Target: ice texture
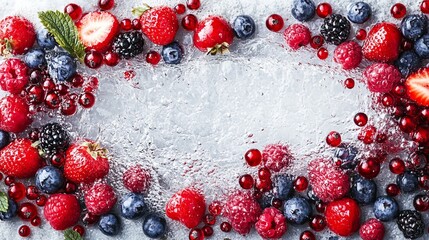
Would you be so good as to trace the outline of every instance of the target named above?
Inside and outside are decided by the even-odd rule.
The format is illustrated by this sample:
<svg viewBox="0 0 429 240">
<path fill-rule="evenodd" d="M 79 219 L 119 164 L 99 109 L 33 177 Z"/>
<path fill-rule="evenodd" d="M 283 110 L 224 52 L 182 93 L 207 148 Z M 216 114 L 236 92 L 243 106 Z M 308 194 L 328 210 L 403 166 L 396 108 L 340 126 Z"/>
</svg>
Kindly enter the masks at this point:
<svg viewBox="0 0 429 240">
<path fill-rule="evenodd" d="M 240 14 L 246 14 L 255 18 L 258 28 L 255 38 L 247 41 L 236 41 L 231 47 L 231 54 L 224 56 L 206 56 L 192 47 L 192 35 L 182 30 L 176 38 L 185 45 L 185 56 L 181 65 L 173 66 L 161 65 L 153 67 L 144 62 L 144 55 L 132 61 L 125 61 L 115 68 L 103 67 L 98 71 L 91 71 L 80 65 L 78 71 L 87 74 L 95 74 L 101 79 L 96 104 L 91 110 L 80 110 L 74 117 L 42 117 L 32 125 L 37 126 L 49 121 L 66 121 L 74 137 L 80 136 L 96 140 L 109 149 L 111 156 L 111 170 L 108 179 L 117 190 L 118 196 L 122 196 L 127 192 L 122 185 L 121 177 L 126 168 L 138 163 L 149 169 L 154 180 L 147 197 L 151 211 L 163 214 L 165 203 L 173 193 L 187 186 L 196 186 L 204 191 L 208 203 L 239 187 L 237 177 L 246 173 L 256 173 L 257 168 L 249 168 L 244 164 L 243 155 L 249 148 L 258 148 L 262 150 L 265 145 L 280 142 L 288 144 L 296 160 L 287 173 L 297 175 L 306 174 L 306 167 L 309 161 L 319 157 L 333 156 L 333 152 L 324 142 L 326 135 L 333 130 L 340 132 L 344 141 L 355 142 L 358 128 L 353 124 L 353 115 L 360 111 L 366 112 L 372 122 L 385 118 L 385 114 L 378 113 L 372 109 L 370 94 L 359 81 L 353 90 L 344 89 L 342 82 L 348 76 L 360 81 L 362 68 L 349 72 L 342 71 L 332 60 L 333 46 L 328 46 L 331 55 L 325 62 L 317 59 L 315 50 L 304 48 L 295 52 L 286 47 L 281 33 L 269 32 L 265 27 L 265 20 L 272 12 L 283 15 L 286 26 L 297 22 L 290 13 L 292 0 L 222 0 L 216 1 L 202 0 L 202 8 L 194 13 L 200 19 L 213 14 L 221 15 L 231 22 Z M 14 0 L 3 0 L 0 10 L 0 17 L 16 14 L 27 17 L 39 27 L 37 11 L 52 9 L 61 10 L 70 0 Z M 114 238 L 105 236 L 95 227 L 89 227 L 85 239 L 125 239 L 129 240 L 146 239 L 142 231 L 142 220 L 133 221 L 122 219 L 123 227 L 122 234 Z M 396 2 L 392 0 L 365 0 L 373 7 L 372 21 L 362 25 L 353 25 L 353 32 L 360 28 L 367 28 L 376 21 L 400 22 L 390 16 L 390 6 Z M 45 220 L 40 228 L 32 227 L 32 239 L 63 239 L 61 232 L 55 232 Z M 135 0 L 117 0 L 117 5 L 113 12 L 120 18 L 132 18 L 131 8 L 143 2 Z M 0 223 L 1 239 L 18 239 L 17 229 L 23 222 L 16 221 Z M 168 220 L 168 239 L 187 239 L 188 231 L 184 226 Z M 246 237 L 231 233 L 223 234 L 217 225 L 224 220 L 218 218 L 213 239 L 261 239 L 254 230 Z M 382 173 L 377 179 L 379 194 L 383 194 L 385 185 L 394 181 L 394 176 L 384 167 Z M 394 222 L 386 224 L 386 239 L 404 239 Z M 329 1 L 336 13 L 346 14 L 350 0 Z M 307 226 L 298 227 L 289 225 L 284 239 L 298 239 L 299 235 Z M 397 198 L 402 210 L 412 207 L 413 195 L 403 195 Z M 97 0 L 73 0 L 83 7 L 84 11 L 96 10 Z M 322 20 L 317 18 L 307 23 L 313 34 L 317 34 Z M 150 0 L 146 2 L 152 6 L 164 4 L 173 6 L 180 1 Z M 417 13 L 420 1 L 406 1 L 409 13 Z M 316 234 L 318 239 L 327 240 L 333 234 L 326 230 Z M 369 207 L 364 207 L 362 221 L 373 216 Z M 124 71 L 134 70 L 136 75 L 133 79 L 125 80 Z M 160 47 L 147 44 L 144 51 L 152 49 L 160 51 Z M 356 233 L 350 239 L 360 239 Z M 422 239 L 428 239 L 429 235 L 425 234 Z M 315 0 L 316 4 L 324 1 Z"/>
</svg>

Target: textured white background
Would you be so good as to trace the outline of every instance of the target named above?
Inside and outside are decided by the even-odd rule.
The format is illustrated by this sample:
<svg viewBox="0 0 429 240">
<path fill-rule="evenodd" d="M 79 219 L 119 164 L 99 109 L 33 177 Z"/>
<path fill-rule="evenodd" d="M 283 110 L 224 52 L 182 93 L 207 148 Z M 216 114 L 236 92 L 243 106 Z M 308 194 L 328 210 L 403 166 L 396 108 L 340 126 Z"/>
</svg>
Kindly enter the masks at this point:
<svg viewBox="0 0 429 240">
<path fill-rule="evenodd" d="M 235 41 L 230 55 L 213 57 L 204 55 L 190 46 L 192 42 L 190 34 L 181 31 L 176 38 L 185 45 L 186 55 L 181 66 L 167 66 L 161 63 L 158 67 L 149 66 L 142 57 L 113 68 L 104 67 L 98 72 L 89 72 L 80 66 L 80 72 L 97 74 L 100 79 L 100 86 L 95 107 L 89 111 L 80 111 L 76 116 L 66 119 L 74 135 L 97 139 L 110 150 L 112 156 L 109 180 L 116 188 L 119 195 L 124 193 L 120 178 L 127 166 L 139 163 L 151 169 L 154 180 L 153 186 L 147 198 L 152 210 L 162 213 L 165 202 L 176 191 L 187 186 L 197 186 L 204 190 L 208 203 L 238 186 L 237 177 L 245 173 L 254 173 L 256 169 L 247 168 L 242 158 L 243 153 L 250 148 L 263 148 L 266 144 L 280 142 L 288 143 L 297 159 L 289 172 L 293 174 L 304 174 L 308 162 L 316 157 L 332 154 L 324 142 L 327 133 L 334 129 L 341 132 L 344 140 L 355 141 L 356 129 L 352 119 L 357 111 L 366 111 L 372 120 L 376 116 L 369 108 L 370 99 L 364 85 L 360 83 L 352 90 L 345 89 L 341 82 L 347 77 L 360 78 L 360 70 L 350 73 L 342 72 L 333 62 L 331 57 L 325 61 L 318 60 L 315 51 L 308 48 L 294 53 L 284 46 L 281 34 L 269 32 L 264 26 L 266 17 L 273 13 L 281 14 L 285 19 L 286 25 L 297 22 L 290 15 L 291 0 L 267 0 L 263 1 L 237 0 L 202 1 L 202 8 L 194 13 L 200 19 L 212 14 L 220 14 L 230 21 L 240 14 L 252 15 L 259 26 L 255 39 L 244 42 Z M 1 0 L 0 17 L 15 14 L 27 17 L 40 27 L 37 17 L 37 11 L 52 9 L 62 10 L 69 1 L 59 0 L 17 0 L 13 1 Z M 86 239 L 146 239 L 142 232 L 141 225 L 142 220 L 132 221 L 125 220 L 123 224 L 123 233 L 115 238 L 103 236 L 95 227 L 88 228 Z M 396 21 L 389 14 L 390 6 L 397 1 L 367 0 L 373 8 L 373 20 L 361 27 L 369 27 L 375 20 Z M 32 239 L 62 239 L 62 233 L 53 231 L 44 221 L 40 229 L 32 227 Z M 143 1 L 117 0 L 117 5 L 113 12 L 120 18 L 132 18 L 131 8 L 138 5 Z M 0 222 L 1 239 L 19 239 L 17 231 L 22 222 Z M 188 230 L 176 223 L 169 222 L 169 239 L 187 239 Z M 254 231 L 245 238 L 231 233 L 223 235 L 216 224 L 215 235 L 210 239 L 261 239 Z M 330 1 L 336 13 L 345 14 L 350 0 Z M 387 239 L 403 239 L 395 224 L 387 224 Z M 297 239 L 304 227 L 290 227 L 284 239 Z M 378 180 L 381 195 L 386 184 L 393 181 L 392 175 L 385 173 Z M 75 0 L 87 11 L 95 10 L 96 0 Z M 153 0 L 146 3 L 153 5 L 167 4 L 172 7 L 180 1 Z M 322 20 L 318 19 L 307 24 L 313 33 L 317 33 Z M 138 74 L 130 82 L 123 77 L 126 70 L 134 70 Z M 419 1 L 405 1 L 409 7 L 409 11 L 417 12 Z M 317 234 L 317 239 L 328 239 L 332 234 L 326 230 Z M 411 206 L 410 197 L 405 197 L 400 205 L 404 208 Z M 146 49 L 160 50 L 159 47 L 146 45 Z M 364 217 L 373 216 L 368 212 Z"/>
</svg>

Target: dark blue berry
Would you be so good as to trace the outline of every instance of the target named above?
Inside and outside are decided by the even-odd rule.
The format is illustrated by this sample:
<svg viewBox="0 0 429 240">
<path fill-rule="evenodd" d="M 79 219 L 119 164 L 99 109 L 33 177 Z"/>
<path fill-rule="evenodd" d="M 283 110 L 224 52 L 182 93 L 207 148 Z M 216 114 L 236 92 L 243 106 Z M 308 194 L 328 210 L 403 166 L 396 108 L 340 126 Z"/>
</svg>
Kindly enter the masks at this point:
<svg viewBox="0 0 429 240">
<path fill-rule="evenodd" d="M 37 36 L 37 41 L 39 46 L 44 49 L 48 50 L 53 49 L 56 45 L 57 44 L 53 36 L 47 30 L 43 29 L 42 29 L 38 31 Z"/>
<path fill-rule="evenodd" d="M 120 234 L 119 233 L 121 226 L 119 218 L 116 215 L 112 214 L 107 214 L 102 216 L 101 216 L 99 221 L 98 226 L 101 232 L 106 235 L 109 236 L 114 236 L 118 234 Z"/>
<path fill-rule="evenodd" d="M 375 201 L 377 192 L 377 188 L 376 183 L 372 180 L 367 179 L 360 177 L 355 177 L 353 180 L 351 190 L 351 194 L 354 199 L 358 202 L 362 204 L 369 204 Z"/>
<path fill-rule="evenodd" d="M 293 185 L 294 177 L 290 175 L 283 174 L 281 175 L 276 175 L 273 179 L 273 192 L 275 197 L 282 200 L 285 200 L 290 196 L 293 191 Z"/>
<path fill-rule="evenodd" d="M 403 77 L 406 77 L 418 69 L 421 65 L 421 60 L 417 54 L 413 51 L 406 51 L 401 53 L 400 57 L 396 60 L 395 65 L 397 66 L 401 73 Z"/>
<path fill-rule="evenodd" d="M 391 197 L 387 196 L 381 196 L 376 199 L 376 200 L 373 207 L 373 211 L 376 218 L 382 221 L 390 221 L 394 219 L 398 216 L 399 212 L 399 207 L 395 199 Z"/>
<path fill-rule="evenodd" d="M 11 139 L 10 138 L 10 134 L 8 132 L 1 130 L 0 131 L 0 150 L 5 147 L 9 144 Z"/>
<path fill-rule="evenodd" d="M 293 3 L 292 10 L 291 10 L 293 17 L 299 21 L 304 22 L 302 21 L 307 21 L 313 18 L 316 12 L 316 7 L 313 1 L 311 0 L 294 0 Z"/>
<path fill-rule="evenodd" d="M 183 50 L 179 44 L 178 42 L 174 42 L 167 45 L 163 46 L 161 54 L 165 63 L 170 64 L 178 64 L 181 62 L 183 55 Z"/>
<path fill-rule="evenodd" d="M 268 208 L 272 206 L 272 200 L 274 199 L 274 195 L 270 192 L 267 192 L 263 193 L 261 198 L 257 200 L 262 209 Z"/>
<path fill-rule="evenodd" d="M 401 24 L 401 31 L 404 37 L 410 40 L 414 41 L 426 34 L 427 30 L 427 18 L 425 15 L 415 14 L 414 14 L 406 16 L 402 21 Z"/>
<path fill-rule="evenodd" d="M 429 58 L 429 34 L 425 34 L 427 35 L 424 35 L 415 42 L 414 47 L 415 52 L 422 58 L 425 59 Z"/>
<path fill-rule="evenodd" d="M 353 169 L 356 167 L 358 162 L 356 157 L 358 153 L 358 149 L 352 145 L 350 144 L 341 144 L 336 150 L 334 155 L 336 159 L 341 161 L 341 163 L 340 167 L 343 169 Z"/>
<path fill-rule="evenodd" d="M 299 224 L 297 225 L 303 224 L 309 220 L 310 218 L 312 213 L 312 209 L 310 204 L 308 200 L 302 197 L 293 197 L 285 202 L 284 205 L 284 214 L 288 222 L 292 223 L 293 224 Z"/>
<path fill-rule="evenodd" d="M 320 202 L 320 199 L 317 197 L 312 189 L 309 189 L 307 192 L 307 196 L 310 201 L 314 203 L 316 202 Z"/>
<path fill-rule="evenodd" d="M 51 52 L 46 54 L 46 58 L 48 65 L 48 71 L 50 75 L 54 80 L 59 81 L 65 81 L 69 80 L 75 75 L 77 66 L 76 63 L 75 59 L 65 52 Z"/>
<path fill-rule="evenodd" d="M 402 192 L 407 193 L 411 193 L 417 190 L 418 188 L 418 179 L 417 175 L 411 172 L 405 172 L 402 174 L 398 175 L 396 180 L 397 184 L 400 188 Z"/>
<path fill-rule="evenodd" d="M 24 57 L 24 61 L 26 65 L 30 68 L 34 69 L 37 68 L 41 68 L 45 66 L 46 64 L 45 56 L 45 52 L 43 50 L 39 49 L 32 49 L 26 53 Z"/>
<path fill-rule="evenodd" d="M 370 18 L 372 14 L 372 10 L 369 4 L 368 4 L 364 2 L 357 2 L 351 5 L 350 5 L 347 16 L 350 21 L 354 23 L 361 24 L 365 22 Z"/>
<path fill-rule="evenodd" d="M 236 37 L 244 40 L 249 38 L 252 37 L 255 32 L 256 28 L 254 20 L 249 16 L 245 15 L 240 15 L 234 20 L 233 25 L 234 32 Z"/>
<path fill-rule="evenodd" d="M 16 203 L 12 199 L 8 199 L 8 208 L 6 212 L 1 212 L 0 210 L 0 220 L 4 221 L 9 220 L 13 218 L 17 215 L 17 212 L 18 208 Z"/>
<path fill-rule="evenodd" d="M 148 214 L 145 218 L 145 219 L 143 223 L 143 231 L 146 236 L 150 238 L 158 238 L 162 237 L 165 233 L 166 231 L 166 220 L 163 218 L 153 214 Z"/>
<path fill-rule="evenodd" d="M 121 214 L 124 218 L 131 219 L 136 219 L 141 217 L 145 214 L 146 210 L 146 205 L 142 195 L 137 194 L 133 193 L 129 193 L 131 194 L 126 195 L 124 199 L 121 204 Z"/>
<path fill-rule="evenodd" d="M 35 177 L 35 182 L 38 189 L 45 193 L 51 194 L 57 192 L 63 187 L 65 183 L 65 179 L 62 172 L 59 169 L 52 166 L 47 166 L 38 170 Z"/>
</svg>

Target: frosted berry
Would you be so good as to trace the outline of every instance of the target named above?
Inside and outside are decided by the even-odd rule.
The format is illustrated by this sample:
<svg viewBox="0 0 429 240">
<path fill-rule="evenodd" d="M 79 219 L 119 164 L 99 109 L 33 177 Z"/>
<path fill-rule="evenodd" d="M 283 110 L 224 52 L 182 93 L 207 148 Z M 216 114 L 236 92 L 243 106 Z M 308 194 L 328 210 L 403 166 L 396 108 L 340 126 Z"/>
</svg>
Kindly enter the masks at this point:
<svg viewBox="0 0 429 240">
<path fill-rule="evenodd" d="M 82 16 L 82 8 L 78 5 L 73 3 L 69 3 L 64 9 L 64 13 L 66 13 L 75 21 L 79 20 Z"/>
<path fill-rule="evenodd" d="M 399 82 L 401 79 L 401 74 L 395 66 L 384 63 L 375 63 L 365 69 L 363 74 L 367 84 L 368 89 L 372 92 L 382 92 L 382 93 L 390 91 L 393 87 L 395 83 Z"/>
<path fill-rule="evenodd" d="M 268 17 L 266 21 L 266 27 L 271 31 L 276 32 L 280 31 L 283 27 L 284 26 L 284 22 L 283 18 L 279 15 L 277 14 L 273 14 Z"/>
<path fill-rule="evenodd" d="M 34 218 L 38 213 L 37 208 L 34 204 L 27 202 L 20 204 L 18 211 L 18 215 L 22 220 L 27 221 L 28 221 Z"/>
<path fill-rule="evenodd" d="M 85 201 L 85 205 L 90 213 L 97 215 L 101 215 L 106 214 L 113 208 L 117 201 L 116 195 L 113 189 L 110 185 L 102 183 L 94 185 L 88 189 L 85 193 L 84 199 Z"/>
<path fill-rule="evenodd" d="M 216 216 L 220 215 L 222 211 L 222 207 L 220 202 L 214 201 L 208 206 L 208 209 L 209 213 L 215 216 Z"/>
<path fill-rule="evenodd" d="M 404 5 L 400 3 L 395 3 L 391 8 L 391 13 L 393 17 L 398 19 L 402 18 L 406 15 L 407 11 L 405 5 Z"/>
<path fill-rule="evenodd" d="M 370 218 L 372 219 L 368 219 L 365 223 L 364 222 L 360 228 L 359 233 L 362 240 L 383 240 L 385 233 L 385 228 L 382 222 L 377 219 L 373 218 Z"/>
<path fill-rule="evenodd" d="M 151 176 L 149 172 L 141 166 L 139 165 L 135 165 L 126 170 L 123 175 L 122 180 L 125 187 L 126 188 L 132 192 L 136 193 L 140 193 L 147 192 L 150 186 L 151 182 Z"/>
<path fill-rule="evenodd" d="M 282 237 L 287 230 L 286 219 L 281 211 L 275 208 L 266 208 L 259 217 L 255 225 L 255 229 L 262 238 L 267 239 L 273 239 L 273 238 L 277 239 Z"/>
<path fill-rule="evenodd" d="M 273 144 L 267 145 L 264 149 L 262 153 L 262 160 L 265 166 L 266 167 L 272 171 L 277 172 L 288 167 L 292 162 L 293 161 L 293 157 L 290 151 L 288 146 L 278 143 L 280 144 Z"/>
<path fill-rule="evenodd" d="M 202 230 L 198 228 L 194 228 L 193 230 L 192 228 L 189 234 L 189 240 L 204 240 L 204 234 Z"/>
<path fill-rule="evenodd" d="M 206 214 L 203 219 L 203 222 L 207 225 L 214 225 L 216 222 L 216 217 L 214 215 L 210 214 Z"/>
<path fill-rule="evenodd" d="M 311 40 L 311 35 L 310 31 L 305 25 L 299 24 L 293 24 L 291 25 L 285 29 L 284 34 L 284 38 L 289 47 L 293 50 L 296 50 L 303 46 L 305 46 L 309 44 Z"/>
<path fill-rule="evenodd" d="M 330 4 L 325 2 L 320 4 L 319 4 L 316 9 L 316 13 L 319 17 L 324 18 L 332 14 L 332 8 Z"/>
<path fill-rule="evenodd" d="M 246 174 L 244 175 L 239 178 L 239 182 L 240 186 L 244 189 L 250 189 L 252 188 L 254 184 L 254 180 L 253 178 L 250 174 Z"/>
<path fill-rule="evenodd" d="M 343 69 L 348 70 L 356 68 L 360 63 L 362 60 L 363 56 L 362 51 L 362 47 L 354 41 L 347 41 L 343 43 L 342 43 L 338 46 L 337 47 L 334 52 L 334 61 L 340 64 L 341 64 Z"/>
</svg>

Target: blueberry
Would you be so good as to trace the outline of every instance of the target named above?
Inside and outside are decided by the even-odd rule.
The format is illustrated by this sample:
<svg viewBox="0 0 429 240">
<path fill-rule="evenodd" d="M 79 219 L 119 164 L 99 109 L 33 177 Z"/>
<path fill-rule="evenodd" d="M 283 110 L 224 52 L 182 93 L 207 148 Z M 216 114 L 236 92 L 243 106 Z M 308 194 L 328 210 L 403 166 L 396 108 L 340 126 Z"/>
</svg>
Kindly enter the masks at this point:
<svg viewBox="0 0 429 240">
<path fill-rule="evenodd" d="M 315 12 L 316 7 L 313 1 L 311 0 L 294 0 L 293 2 L 293 6 L 291 11 L 294 18 L 301 22 L 310 20 L 314 17 L 316 10 Z"/>
<path fill-rule="evenodd" d="M 425 34 L 427 35 L 424 35 L 415 42 L 414 47 L 415 52 L 422 58 L 426 59 L 429 58 L 429 34 Z"/>
<path fill-rule="evenodd" d="M 136 219 L 142 217 L 145 213 L 146 209 L 146 205 L 142 195 L 137 194 L 133 193 L 130 193 L 125 197 L 121 204 L 121 214 L 124 218 L 131 219 Z"/>
<path fill-rule="evenodd" d="M 372 10 L 369 4 L 368 4 L 364 2 L 357 2 L 351 5 L 350 5 L 347 16 L 350 21 L 354 23 L 361 24 L 365 22 L 370 18 L 372 14 Z"/>
<path fill-rule="evenodd" d="M 8 199 L 8 207 L 7 212 L 0 212 L 0 220 L 4 221 L 9 220 L 16 216 L 17 214 L 17 210 L 18 208 L 16 203 L 12 199 Z"/>
<path fill-rule="evenodd" d="M 319 202 L 320 200 L 315 194 L 313 190 L 311 189 L 310 188 L 307 192 L 307 196 L 309 200 L 313 203 Z"/>
<path fill-rule="evenodd" d="M 284 214 L 288 222 L 292 223 L 293 224 L 303 224 L 309 220 L 311 215 L 312 209 L 310 204 L 308 200 L 302 197 L 293 197 L 285 202 L 284 205 Z"/>
<path fill-rule="evenodd" d="M 268 208 L 272 206 L 272 202 L 274 198 L 273 194 L 270 192 L 266 192 L 265 194 L 264 192 L 262 196 L 259 200 L 258 198 L 258 202 L 262 209 Z"/>
<path fill-rule="evenodd" d="M 401 31 L 404 37 L 410 40 L 414 41 L 426 34 L 427 30 L 427 18 L 425 15 L 415 14 L 414 14 L 406 16 L 402 21 L 401 24 Z"/>
<path fill-rule="evenodd" d="M 62 172 L 58 169 L 52 166 L 47 166 L 38 170 L 36 174 L 35 181 L 37 188 L 43 192 L 50 194 L 54 193 L 61 189 L 64 185 L 65 181 L 65 179 Z"/>
<path fill-rule="evenodd" d="M 109 236 L 114 236 L 118 234 L 120 230 L 120 222 L 119 218 L 116 215 L 112 214 L 108 214 L 101 216 L 99 221 L 98 226 L 101 232 L 106 235 Z"/>
<path fill-rule="evenodd" d="M 41 68 L 46 65 L 45 54 L 43 50 L 39 49 L 32 49 L 26 53 L 24 59 L 25 64 L 30 68 L 34 69 L 37 68 Z"/>
<path fill-rule="evenodd" d="M 366 179 L 361 177 L 357 177 L 353 179 L 351 190 L 351 194 L 354 199 L 358 202 L 362 204 L 367 204 L 372 203 L 375 201 L 377 192 L 377 188 L 376 183 L 372 180 Z"/>
<path fill-rule="evenodd" d="M 233 25 L 234 32 L 237 38 L 242 39 L 244 40 L 249 38 L 252 37 L 255 32 L 256 28 L 254 20 L 249 16 L 245 15 L 240 15 L 234 20 Z"/>
<path fill-rule="evenodd" d="M 411 172 L 405 172 L 402 174 L 398 175 L 396 180 L 397 184 L 400 188 L 402 192 L 407 193 L 411 193 L 417 190 L 418 188 L 418 179 L 417 175 Z"/>
<path fill-rule="evenodd" d="M 52 49 L 56 46 L 56 42 L 53 36 L 45 29 L 42 29 L 38 31 L 37 36 L 37 41 L 39 46 L 44 49 L 48 50 Z"/>
<path fill-rule="evenodd" d="M 395 65 L 397 66 L 401 73 L 403 77 L 406 77 L 418 69 L 421 65 L 421 60 L 417 54 L 413 51 L 404 51 L 404 53 L 403 51 L 397 60 L 396 59 Z"/>
<path fill-rule="evenodd" d="M 0 150 L 5 147 L 10 143 L 10 134 L 8 132 L 1 130 L 0 131 Z"/>
<path fill-rule="evenodd" d="M 183 50 L 179 44 L 178 42 L 174 42 L 167 45 L 163 46 L 162 51 L 162 56 L 165 63 L 170 64 L 178 64 L 181 62 L 183 55 Z"/>
<path fill-rule="evenodd" d="M 390 221 L 394 219 L 398 216 L 399 212 L 399 207 L 395 199 L 391 197 L 387 196 L 381 196 L 376 199 L 376 200 L 373 207 L 373 211 L 376 218 L 382 221 Z"/>
<path fill-rule="evenodd" d="M 281 200 L 285 200 L 290 196 L 293 191 L 293 177 L 290 175 L 282 174 L 284 175 L 278 175 L 273 178 L 273 192 L 275 197 L 281 199 Z"/>
<path fill-rule="evenodd" d="M 358 162 L 356 157 L 358 153 L 358 149 L 352 145 L 350 144 L 341 144 L 336 150 L 334 155 L 336 159 L 341 161 L 341 163 L 340 167 L 343 169 L 354 169 L 357 165 Z"/>
<path fill-rule="evenodd" d="M 150 238 L 159 238 L 163 236 L 165 234 L 166 230 L 166 220 L 163 218 L 153 214 L 148 214 L 145 219 L 143 223 L 143 231 L 146 236 Z"/>
<path fill-rule="evenodd" d="M 75 75 L 77 66 L 76 63 L 75 59 L 65 52 L 51 52 L 47 54 L 46 53 L 46 58 L 48 65 L 48 71 L 51 77 L 57 81 L 66 81 L 70 79 Z"/>
</svg>

